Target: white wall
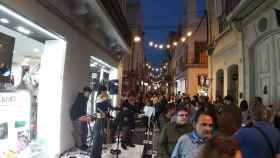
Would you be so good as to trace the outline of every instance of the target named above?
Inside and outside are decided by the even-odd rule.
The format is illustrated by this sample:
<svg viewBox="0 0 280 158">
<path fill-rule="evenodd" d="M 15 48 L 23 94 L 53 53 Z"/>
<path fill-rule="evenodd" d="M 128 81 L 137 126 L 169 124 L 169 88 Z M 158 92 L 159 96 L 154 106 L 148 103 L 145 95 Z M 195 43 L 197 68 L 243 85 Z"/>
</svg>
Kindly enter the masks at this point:
<svg viewBox="0 0 280 158">
<path fill-rule="evenodd" d="M 100 48 L 96 47 L 93 43 L 76 31 L 66 23 L 56 16 L 52 14 L 38 3 L 36 0 L 20 1 L 22 0 L 1 0 L 1 4 L 2 3 L 15 10 L 26 17 L 27 17 L 36 23 L 65 37 L 67 44 L 65 62 L 64 69 L 64 73 L 62 77 L 63 81 L 61 104 L 55 100 L 49 99 L 47 104 L 57 104 L 55 106 L 61 106 L 61 120 L 59 120 L 61 125 L 60 139 L 61 141 L 59 152 L 61 152 L 73 146 L 73 140 L 71 134 L 72 129 L 72 125 L 69 116 L 69 110 L 73 103 L 78 91 L 80 91 L 83 86 L 88 85 L 89 60 L 91 55 L 101 59 L 105 61 L 114 66 L 117 66 L 117 63 L 110 57 Z"/>
<path fill-rule="evenodd" d="M 212 64 L 212 73 L 211 71 L 212 85 L 211 83 L 212 89 L 211 87 L 213 99 L 215 99 L 216 93 L 216 81 L 217 81 L 216 77 L 216 73 L 219 69 L 223 69 L 224 71 L 224 96 L 228 95 L 227 94 L 228 86 L 228 67 L 232 65 L 238 65 L 239 77 L 239 93 L 241 93 L 244 91 L 243 82 L 243 72 L 242 51 L 242 42 L 239 35 L 235 32 L 231 32 L 222 40 L 220 41 L 211 58 L 213 60 L 208 64 Z"/>
</svg>

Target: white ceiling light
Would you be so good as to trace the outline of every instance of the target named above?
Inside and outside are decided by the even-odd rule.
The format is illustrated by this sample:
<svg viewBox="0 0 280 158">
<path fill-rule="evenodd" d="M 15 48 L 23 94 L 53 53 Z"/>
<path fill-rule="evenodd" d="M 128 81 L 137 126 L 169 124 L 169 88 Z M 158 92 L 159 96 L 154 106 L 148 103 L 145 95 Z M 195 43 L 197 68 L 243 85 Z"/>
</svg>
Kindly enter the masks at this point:
<svg viewBox="0 0 280 158">
<path fill-rule="evenodd" d="M 17 30 L 22 33 L 28 35 L 32 33 L 31 31 L 21 26 L 19 26 L 15 28 L 17 29 Z"/>
<path fill-rule="evenodd" d="M 58 36 L 50 32 L 39 26 L 28 20 L 24 17 L 18 14 L 4 6 L 0 4 L 0 10 L 1 10 L 5 12 L 19 20 L 25 23 L 38 30 L 41 31 L 55 39 L 61 39 L 59 38 L 58 37 Z"/>
<path fill-rule="evenodd" d="M 36 54 L 37 53 L 40 51 L 38 48 L 34 48 L 33 50 Z"/>
<path fill-rule="evenodd" d="M 0 22 L 4 24 L 7 24 L 11 22 L 7 19 L 5 18 L 0 18 Z"/>
</svg>

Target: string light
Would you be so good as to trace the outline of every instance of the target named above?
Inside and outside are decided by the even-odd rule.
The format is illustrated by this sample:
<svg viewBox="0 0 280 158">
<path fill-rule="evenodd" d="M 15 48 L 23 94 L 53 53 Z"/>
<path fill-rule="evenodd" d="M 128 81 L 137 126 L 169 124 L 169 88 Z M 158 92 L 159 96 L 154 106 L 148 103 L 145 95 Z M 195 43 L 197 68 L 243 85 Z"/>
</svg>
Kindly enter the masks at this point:
<svg viewBox="0 0 280 158">
<path fill-rule="evenodd" d="M 150 45 L 152 47 L 154 44 L 154 42 L 150 41 L 149 43 L 149 47 Z"/>
<path fill-rule="evenodd" d="M 158 48 L 158 44 L 156 44 L 155 43 L 154 48 Z"/>
<path fill-rule="evenodd" d="M 159 47 L 159 49 L 163 49 L 163 44 L 160 44 Z"/>
<path fill-rule="evenodd" d="M 190 30 L 187 34 L 188 38 L 189 37 L 193 34 L 192 33 Z"/>
<path fill-rule="evenodd" d="M 176 46 L 178 45 L 178 42 L 174 41 L 176 42 L 173 42 L 173 45 Z"/>
<path fill-rule="evenodd" d="M 170 44 L 167 44 L 166 47 L 168 49 L 171 47 Z"/>
<path fill-rule="evenodd" d="M 185 36 L 184 38 L 183 36 L 181 39 L 182 42 L 185 42 L 186 40 Z"/>
</svg>

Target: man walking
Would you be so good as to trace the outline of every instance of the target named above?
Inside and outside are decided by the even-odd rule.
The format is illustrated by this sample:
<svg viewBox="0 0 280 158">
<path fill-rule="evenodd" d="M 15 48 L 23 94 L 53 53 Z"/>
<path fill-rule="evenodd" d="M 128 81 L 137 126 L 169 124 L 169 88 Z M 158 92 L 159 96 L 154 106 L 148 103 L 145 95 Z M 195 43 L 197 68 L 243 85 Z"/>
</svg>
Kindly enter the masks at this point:
<svg viewBox="0 0 280 158">
<path fill-rule="evenodd" d="M 211 113 L 201 110 L 203 111 L 198 111 L 195 117 L 194 122 L 194 130 L 190 133 L 184 135 L 180 137 L 173 151 L 171 158 L 196 158 L 201 150 L 201 149 L 207 140 L 209 140 L 212 136 L 212 135 L 214 120 Z"/>
</svg>

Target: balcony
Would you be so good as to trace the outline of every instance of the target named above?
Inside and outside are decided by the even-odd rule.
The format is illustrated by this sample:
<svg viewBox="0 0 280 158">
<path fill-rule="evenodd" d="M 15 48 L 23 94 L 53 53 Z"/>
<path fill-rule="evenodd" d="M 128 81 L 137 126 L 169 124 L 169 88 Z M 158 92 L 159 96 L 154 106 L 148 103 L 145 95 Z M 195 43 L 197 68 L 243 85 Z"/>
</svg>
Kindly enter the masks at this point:
<svg viewBox="0 0 280 158">
<path fill-rule="evenodd" d="M 106 11 L 109 15 L 114 23 L 121 34 L 121 35 L 125 41 L 128 46 L 131 46 L 131 33 L 128 27 L 127 21 L 121 9 L 121 7 L 119 3 L 119 1 L 115 0 L 101 0 L 101 2 L 104 7 Z"/>
</svg>

